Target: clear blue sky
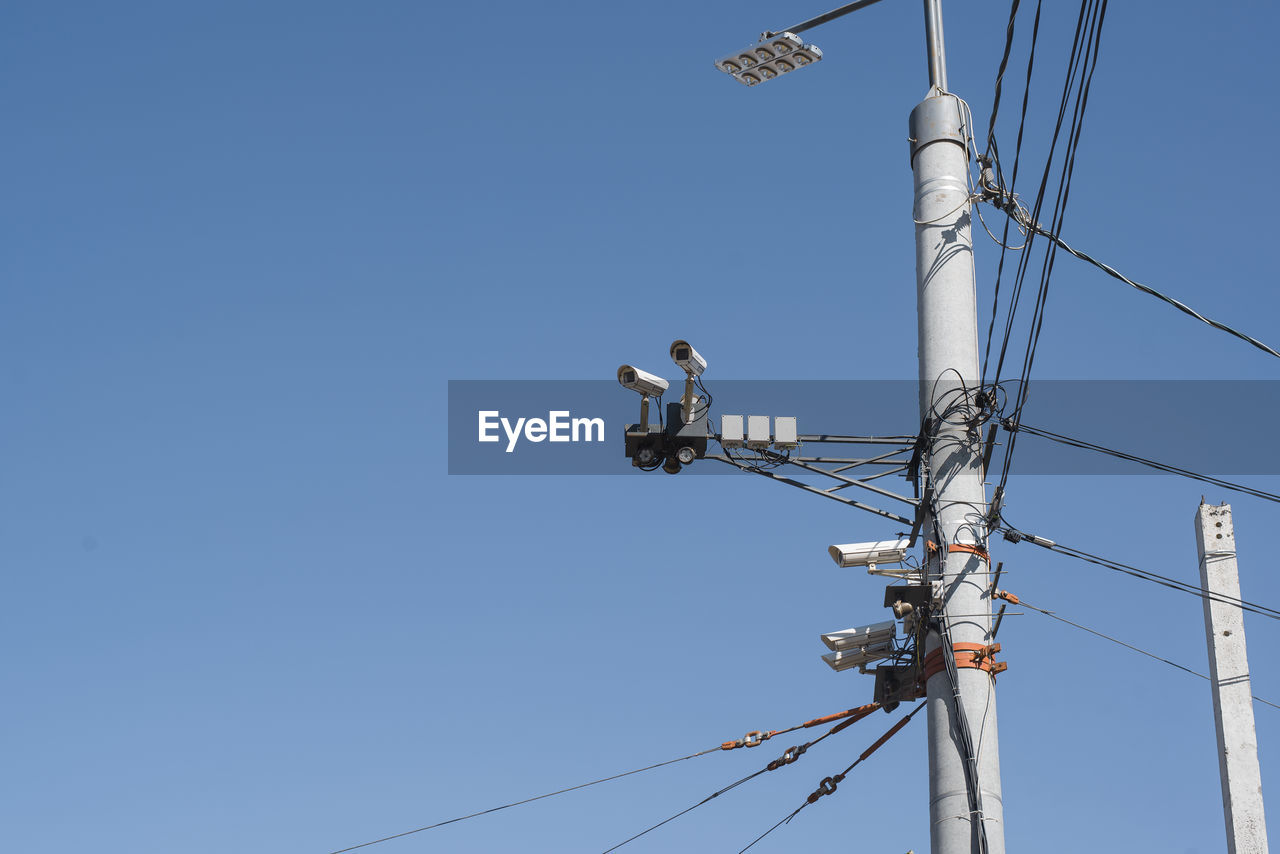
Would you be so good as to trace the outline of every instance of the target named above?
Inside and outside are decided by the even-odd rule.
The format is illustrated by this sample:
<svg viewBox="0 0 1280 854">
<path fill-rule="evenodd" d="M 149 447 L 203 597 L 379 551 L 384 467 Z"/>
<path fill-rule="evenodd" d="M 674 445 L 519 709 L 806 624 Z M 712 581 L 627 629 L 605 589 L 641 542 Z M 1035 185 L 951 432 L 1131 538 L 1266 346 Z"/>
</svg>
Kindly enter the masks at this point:
<svg viewBox="0 0 1280 854">
<path fill-rule="evenodd" d="M 818 633 L 884 619 L 877 580 L 832 568 L 824 547 L 890 535 L 876 518 L 748 477 L 449 477 L 445 458 L 448 379 L 607 379 L 628 360 L 674 375 L 666 344 L 684 336 L 709 358 L 715 379 L 902 379 L 915 377 L 915 305 L 906 114 L 926 92 L 920 3 L 890 0 L 809 34 L 827 53 L 820 66 L 752 91 L 716 72 L 712 59 L 828 6 L 739 2 L 496 3 L 11 3 L 0 31 L 0 99 L 5 115 L 3 378 L 3 675 L 0 849 L 17 852 L 323 852 L 673 757 L 867 701 L 870 678 L 827 670 Z M 1268 151 L 1276 139 L 1274 4 L 1111 4 L 1063 235 L 1108 262 L 1272 343 L 1280 339 Z M 1008 850 L 1218 852 L 1224 843 L 1208 685 L 1032 613 L 1006 621 L 999 696 Z M 1168 477 L 1015 477 L 1008 517 L 1028 530 L 1189 581 L 1196 579 L 1192 517 L 1201 496 L 1234 504 L 1245 596 L 1276 607 L 1275 506 Z M 1280 363 L 1064 257 L 1058 259 L 1035 376 L 1068 379 L 1278 379 Z M 788 742 L 704 758 L 368 849 L 383 852 L 598 852 L 768 762 Z M 996 543 L 1011 589 L 1033 602 L 1199 669 L 1207 667 L 1199 601 L 1034 549 Z M 926 851 L 929 843 L 923 719 L 758 850 Z M 623 850 L 738 851 L 889 726 L 879 714 L 785 769 L 755 780 Z M 951 85 L 985 128 L 1008 5 L 946 3 Z M 1046 8 L 1025 165 L 1039 166 L 1075 11 Z M 1255 693 L 1280 702 L 1280 625 L 1248 621 Z M 1280 794 L 1280 711 L 1256 707 L 1265 793 Z M 1025 53 L 1011 70 L 998 134 L 1010 152 Z M 982 235 L 976 255 L 984 330 L 997 248 Z M 1248 482 L 1278 492 L 1278 476 Z"/>
</svg>

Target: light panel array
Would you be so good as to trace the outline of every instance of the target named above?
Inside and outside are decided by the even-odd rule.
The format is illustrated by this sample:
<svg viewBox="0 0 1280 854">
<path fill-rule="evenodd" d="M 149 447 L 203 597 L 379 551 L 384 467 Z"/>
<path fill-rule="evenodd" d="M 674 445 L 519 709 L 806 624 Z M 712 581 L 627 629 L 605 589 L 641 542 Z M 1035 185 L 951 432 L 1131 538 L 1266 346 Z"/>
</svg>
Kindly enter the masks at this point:
<svg viewBox="0 0 1280 854">
<path fill-rule="evenodd" d="M 804 44 L 798 36 L 789 32 L 784 32 L 716 61 L 716 67 L 750 87 L 822 60 L 822 51 L 814 45 Z"/>
</svg>

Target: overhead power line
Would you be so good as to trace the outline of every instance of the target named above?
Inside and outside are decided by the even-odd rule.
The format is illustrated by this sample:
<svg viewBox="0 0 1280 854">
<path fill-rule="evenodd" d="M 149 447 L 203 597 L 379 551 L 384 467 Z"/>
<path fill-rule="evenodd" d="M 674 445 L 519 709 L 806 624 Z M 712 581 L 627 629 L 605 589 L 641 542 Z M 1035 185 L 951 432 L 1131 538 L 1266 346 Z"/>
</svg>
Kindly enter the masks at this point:
<svg viewBox="0 0 1280 854">
<path fill-rule="evenodd" d="M 843 721 L 826 734 L 804 746 L 804 750 L 881 707 L 877 702 L 808 720 L 782 730 L 754 731 L 737 740 L 724 742 L 717 746 L 685 756 L 660 762 L 630 771 L 484 810 L 395 834 L 334 851 L 329 854 L 342 854 L 447 825 L 584 788 L 716 752 L 756 746 L 776 736 L 837 721 Z M 791 764 L 793 758 L 782 764 Z"/>
<path fill-rule="evenodd" d="M 902 728 L 922 709 L 926 707 L 927 703 L 920 703 L 908 714 L 896 723 L 891 728 L 839 774 L 824 778 L 815 792 L 811 793 L 799 807 L 767 830 L 742 849 L 738 854 L 743 854 L 782 825 L 788 823 L 806 807 L 818 801 L 822 796 L 832 794 L 836 791 L 839 783 L 858 765 L 869 757 Z"/>
<path fill-rule="evenodd" d="M 828 737 L 837 733 L 870 714 L 880 707 L 877 702 L 856 710 L 850 710 L 851 716 L 839 723 L 821 736 L 804 744 L 788 748 L 779 758 L 772 761 L 762 768 L 720 789 L 689 807 L 654 824 L 603 852 L 609 854 L 633 841 L 705 804 L 740 785 L 765 773 L 793 763 L 814 746 Z"/>
<path fill-rule="evenodd" d="M 1052 241 L 1070 254 L 1095 266 L 1114 278 L 1127 284 L 1174 307 L 1180 311 L 1214 328 L 1227 333 L 1275 357 L 1280 358 L 1280 352 L 1259 340 L 1216 320 L 1209 318 L 1180 301 L 1132 279 L 1086 253 L 1069 246 L 1062 238 L 1033 221 L 1027 219 L 1015 209 L 1004 208 L 1006 212 L 1025 228 Z"/>
<path fill-rule="evenodd" d="M 1178 475 L 1274 502 L 1280 503 L 1280 495 L 1268 492 L 1185 469 L 1062 435 L 1048 430 L 1006 420 L 1002 425 L 1011 432 L 1024 432 L 1069 446 L 1101 453 L 1136 463 L 1161 471 Z"/>
<path fill-rule="evenodd" d="M 1040 608 L 1007 591 L 998 591 L 996 597 L 1016 605 L 1035 611 L 1058 621 L 1074 627 L 1148 657 L 1205 680 L 1212 681 L 1210 676 L 1103 633 L 1062 617 L 1054 612 Z M 1280 710 L 1280 705 L 1252 694 L 1253 700 Z"/>
<path fill-rule="evenodd" d="M 331 852 L 329 854 L 342 854 L 440 827 L 513 807 L 518 806 L 635 774 L 698 757 L 721 750 L 721 745 L 713 748 L 615 775 L 514 802 L 387 836 Z"/>
<path fill-rule="evenodd" d="M 1062 91 L 1059 108 L 1044 167 L 1031 211 L 1023 214 L 1029 221 L 1038 222 L 1048 199 L 1049 180 L 1055 166 L 1061 133 L 1069 113 L 1070 121 L 1061 155 L 1058 181 L 1048 219 L 1054 231 L 1062 231 L 1090 91 L 1099 56 L 1102 32 L 1107 10 L 1107 0 L 1082 0 Z M 1020 415 L 1027 401 L 1032 371 L 1045 318 L 1050 285 L 1055 264 L 1057 245 L 1051 243 L 1043 253 L 1039 282 L 1034 300 L 1014 409 L 1014 418 Z M 1031 268 L 1034 233 L 1029 233 L 1017 266 L 1006 318 L 1005 331 L 996 365 L 993 382 L 999 384 L 1024 285 Z M 1005 450 L 998 490 L 1003 493 L 1010 473 L 1017 439 L 1017 433 L 1011 435 Z M 1020 210 L 1011 188 L 994 188 L 1003 207 Z"/>
<path fill-rule="evenodd" d="M 1208 590 L 1204 588 L 1067 546 L 1037 535 L 1030 535 L 1006 525 L 999 529 L 1007 541 L 1016 543 L 1026 541 L 1055 552 L 1157 584 L 1204 599 L 1234 606 L 1245 611 L 1280 621 L 1280 610 Z"/>
<path fill-rule="evenodd" d="M 1006 183 L 1000 156 L 993 133 L 989 133 L 988 144 L 988 156 L 993 160 L 1001 188 L 1011 195 L 1017 183 L 1029 102 L 1030 90 L 1041 17 L 1042 0 L 1038 0 L 1033 22 L 1023 94 L 1011 176 Z M 1006 219 L 1000 243 L 1001 250 L 993 292 L 993 304 L 982 365 L 982 374 L 984 386 L 990 361 L 992 340 L 1000 302 L 1000 287 L 1003 275 L 1008 245 L 1010 219 Z M 1018 2 L 1013 2 L 1011 9 L 1007 39 L 1012 36 Z M 1004 59 L 997 82 L 997 95 L 993 109 L 993 120 L 999 104 L 1000 79 L 1003 75 Z M 1011 315 L 1007 322 L 1001 357 L 1003 362 L 1003 352 L 1007 347 L 1012 321 Z M 1015 309 L 1016 299 L 1011 301 L 1010 314 Z M 1010 47 L 1006 43 L 1006 54 Z M 1022 249 L 1028 248 L 1024 243 Z"/>
<path fill-rule="evenodd" d="M 989 121 L 987 145 L 990 153 L 995 146 L 995 129 L 1002 93 L 1003 79 L 1008 66 L 1014 38 L 1016 19 L 1021 0 L 1011 0 L 1011 4 L 1006 34 L 1006 41 L 994 84 L 994 95 L 992 109 Z"/>
</svg>

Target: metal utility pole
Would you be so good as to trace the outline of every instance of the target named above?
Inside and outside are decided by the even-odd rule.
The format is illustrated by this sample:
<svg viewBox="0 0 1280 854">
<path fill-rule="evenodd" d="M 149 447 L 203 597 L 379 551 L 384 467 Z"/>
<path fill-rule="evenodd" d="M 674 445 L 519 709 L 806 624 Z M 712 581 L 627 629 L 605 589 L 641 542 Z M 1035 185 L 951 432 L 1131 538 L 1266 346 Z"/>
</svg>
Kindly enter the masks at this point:
<svg viewBox="0 0 1280 854">
<path fill-rule="evenodd" d="M 932 496 L 922 530 L 935 546 L 927 552 L 929 578 L 942 582 L 940 629 L 928 632 L 925 665 L 928 710 L 931 840 L 933 854 L 1004 854 L 1003 819 L 994 683 L 990 668 L 991 597 L 986 522 L 987 509 L 980 432 L 970 419 L 975 414 L 974 397 L 980 386 L 975 283 L 972 251 L 967 109 L 947 89 L 941 0 L 924 0 L 930 86 L 928 96 L 911 112 L 909 132 L 915 196 L 920 403 L 921 415 L 931 435 L 924 452 L 927 480 L 924 496 Z M 946 666 L 930 668 L 930 653 Z"/>
<path fill-rule="evenodd" d="M 1204 615 L 1218 747 L 1223 802 L 1229 854 L 1266 854 L 1268 848 L 1257 746 L 1242 610 L 1231 604 L 1204 597 Z M 1201 503 L 1195 516 L 1201 585 L 1216 598 L 1240 599 L 1240 595 L 1231 507 L 1226 504 L 1212 506 Z"/>
</svg>

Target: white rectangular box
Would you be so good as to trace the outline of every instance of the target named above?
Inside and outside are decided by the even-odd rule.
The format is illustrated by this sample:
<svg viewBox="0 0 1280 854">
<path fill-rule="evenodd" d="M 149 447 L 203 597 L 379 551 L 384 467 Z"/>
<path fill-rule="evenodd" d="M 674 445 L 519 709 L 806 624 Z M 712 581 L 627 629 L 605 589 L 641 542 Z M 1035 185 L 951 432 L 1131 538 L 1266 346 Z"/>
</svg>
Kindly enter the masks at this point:
<svg viewBox="0 0 1280 854">
<path fill-rule="evenodd" d="M 771 441 L 770 430 L 770 416 L 749 415 L 747 419 L 747 426 L 746 447 L 753 449 L 764 449 L 768 447 Z"/>
<path fill-rule="evenodd" d="M 799 447 L 797 421 L 797 417 L 775 417 L 774 422 L 774 444 L 778 449 L 787 450 Z"/>
<path fill-rule="evenodd" d="M 720 444 L 725 448 L 738 448 L 744 445 L 744 419 L 742 415 L 723 415 L 720 420 L 721 434 Z"/>
</svg>

